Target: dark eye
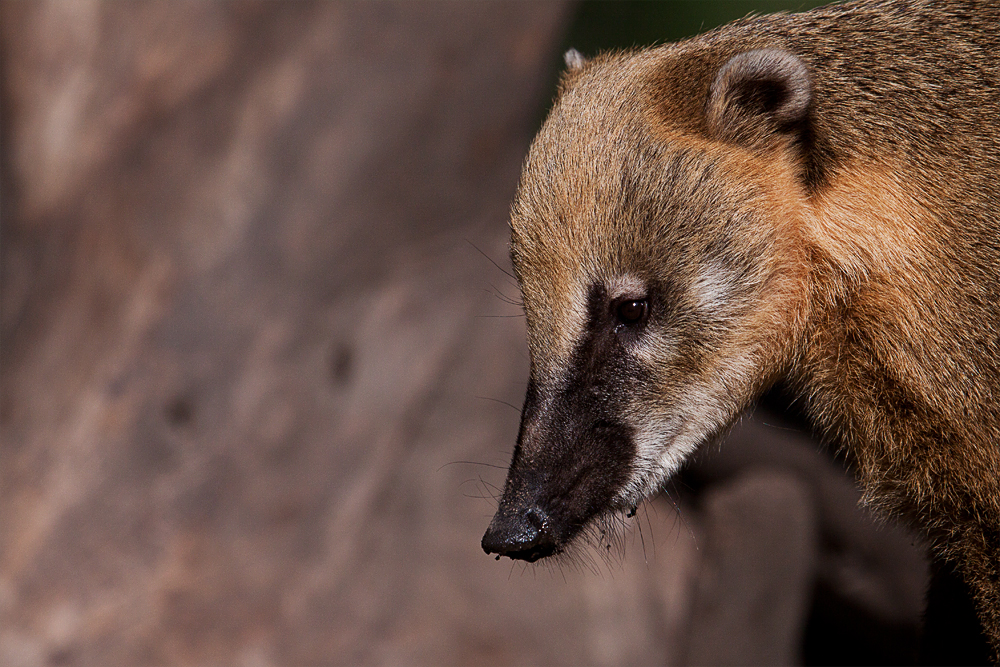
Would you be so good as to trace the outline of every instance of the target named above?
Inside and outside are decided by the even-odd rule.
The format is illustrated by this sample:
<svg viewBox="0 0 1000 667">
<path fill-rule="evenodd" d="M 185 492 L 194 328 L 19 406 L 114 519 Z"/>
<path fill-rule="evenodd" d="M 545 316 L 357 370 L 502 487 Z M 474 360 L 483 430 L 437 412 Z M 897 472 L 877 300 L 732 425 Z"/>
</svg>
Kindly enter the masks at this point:
<svg viewBox="0 0 1000 667">
<path fill-rule="evenodd" d="M 644 299 L 639 300 L 628 300 L 620 302 L 616 309 L 616 316 L 620 323 L 626 325 L 635 325 L 641 323 L 646 317 L 648 310 L 648 302 Z"/>
</svg>

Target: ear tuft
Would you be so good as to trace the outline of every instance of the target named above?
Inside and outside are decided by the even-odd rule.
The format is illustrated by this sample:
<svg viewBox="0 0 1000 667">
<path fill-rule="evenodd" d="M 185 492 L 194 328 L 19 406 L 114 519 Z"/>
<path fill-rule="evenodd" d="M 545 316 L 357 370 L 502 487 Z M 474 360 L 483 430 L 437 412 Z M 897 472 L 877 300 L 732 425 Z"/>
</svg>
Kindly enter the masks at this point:
<svg viewBox="0 0 1000 667">
<path fill-rule="evenodd" d="M 586 60 L 580 52 L 573 47 L 565 52 L 564 59 L 566 66 L 570 71 L 575 71 L 581 69 L 586 64 Z"/>
<path fill-rule="evenodd" d="M 807 67 L 797 56 L 782 50 L 766 49 L 746 52 L 731 58 L 719 71 L 710 88 L 706 110 L 708 125 L 713 135 L 723 140 L 746 144 L 755 144 L 773 134 L 796 131 L 807 118 L 812 97 L 812 87 Z"/>
</svg>

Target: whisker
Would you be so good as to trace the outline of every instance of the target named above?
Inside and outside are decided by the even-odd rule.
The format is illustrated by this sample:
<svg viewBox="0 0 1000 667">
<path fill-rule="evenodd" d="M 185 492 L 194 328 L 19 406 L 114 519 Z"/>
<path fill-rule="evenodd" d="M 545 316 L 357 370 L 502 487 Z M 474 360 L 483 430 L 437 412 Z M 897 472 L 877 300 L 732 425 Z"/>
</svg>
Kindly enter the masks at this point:
<svg viewBox="0 0 1000 667">
<path fill-rule="evenodd" d="M 483 499 L 492 499 L 494 505 L 499 506 L 499 492 L 490 489 L 490 485 L 481 478 L 480 476 L 477 483 L 477 489 L 481 489 L 480 493 Z"/>
<path fill-rule="evenodd" d="M 469 239 L 465 239 L 468 244 L 473 247 L 476 251 L 480 253 L 498 269 L 507 276 L 516 282 L 516 277 L 502 267 L 490 257 L 484 251 L 479 248 Z"/>
<path fill-rule="evenodd" d="M 477 495 L 468 493 L 462 493 L 463 497 L 470 499 L 487 500 L 495 500 L 495 498 L 489 495 L 485 495 L 481 494 Z"/>
<path fill-rule="evenodd" d="M 482 466 L 506 470 L 508 466 L 503 466 L 479 462 L 461 460 L 450 462 L 443 465 L 435 471 L 439 472 L 445 468 L 454 465 L 461 464 Z M 496 400 L 494 399 L 486 399 L 489 400 Z M 476 398 L 482 398 L 481 396 Z"/>
<path fill-rule="evenodd" d="M 520 412 L 520 408 L 514 405 L 502 400 L 484 396 L 475 396 L 476 399 L 486 400 L 502 404 L 512 408 L 516 411 Z"/>
<path fill-rule="evenodd" d="M 656 544 L 653 527 L 649 517 L 649 508 L 652 503 L 646 501 L 643 505 L 643 513 L 647 523 L 651 538 L 651 542 L 653 554 L 653 560 L 656 560 Z M 654 514 L 655 512 L 655 505 L 654 507 Z"/>
<path fill-rule="evenodd" d="M 507 295 L 495 285 L 491 283 L 490 285 L 493 295 L 511 305 L 523 308 L 524 305 L 521 299 L 513 297 Z"/>
<path fill-rule="evenodd" d="M 696 549 L 701 549 L 698 545 L 698 539 L 696 534 L 692 527 L 688 523 L 679 503 L 671 497 L 671 502 L 675 510 L 676 516 L 687 531 L 689 535 L 695 543 Z"/>
<path fill-rule="evenodd" d="M 480 291 L 487 293 L 512 306 L 522 306 L 522 303 L 508 296 L 501 291 L 494 285 L 490 284 L 491 289 L 479 288 Z"/>
<path fill-rule="evenodd" d="M 638 529 L 643 555 L 644 561 L 648 566 L 648 562 L 645 544 L 644 537 L 642 529 L 641 520 L 637 520 L 635 524 Z"/>
<path fill-rule="evenodd" d="M 500 487 L 496 486 L 496 485 L 486 481 L 480 475 L 479 480 L 480 482 L 488 486 L 498 492 L 502 491 L 501 490 Z"/>
</svg>

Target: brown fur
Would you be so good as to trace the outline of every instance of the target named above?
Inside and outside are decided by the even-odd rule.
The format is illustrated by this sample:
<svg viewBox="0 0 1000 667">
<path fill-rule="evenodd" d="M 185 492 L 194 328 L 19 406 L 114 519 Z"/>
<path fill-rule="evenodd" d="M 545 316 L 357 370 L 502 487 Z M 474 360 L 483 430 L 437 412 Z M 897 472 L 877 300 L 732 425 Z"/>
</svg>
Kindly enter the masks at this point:
<svg viewBox="0 0 1000 667">
<path fill-rule="evenodd" d="M 984 627 L 1000 660 L 1000 208 L 996 180 L 1000 175 L 1000 6 L 994 3 L 887 2 L 840 5 L 803 14 L 748 19 L 686 42 L 644 51 L 609 54 L 575 65 L 562 82 L 559 100 L 528 157 L 512 216 L 512 257 L 523 290 L 534 378 L 543 393 L 557 386 L 585 326 L 584 285 L 629 274 L 678 285 L 674 318 L 652 330 L 639 356 L 648 379 L 640 389 L 629 389 L 629 423 L 679 414 L 702 415 L 705 437 L 721 430 L 772 383 L 785 377 L 798 391 L 817 425 L 850 452 L 871 505 L 914 520 L 930 537 L 939 556 L 955 560 L 974 593 Z M 752 79 L 755 67 L 774 68 L 797 88 L 788 97 L 808 95 L 808 109 L 754 113 L 755 98 L 720 98 L 716 88 L 738 90 L 741 71 Z M 707 256 L 740 278 L 719 307 L 696 317 L 684 292 Z M 718 74 L 734 57 L 759 48 L 764 65 L 742 63 L 720 78 Z M 528 439 L 523 444 L 526 460 L 545 446 Z"/>
</svg>

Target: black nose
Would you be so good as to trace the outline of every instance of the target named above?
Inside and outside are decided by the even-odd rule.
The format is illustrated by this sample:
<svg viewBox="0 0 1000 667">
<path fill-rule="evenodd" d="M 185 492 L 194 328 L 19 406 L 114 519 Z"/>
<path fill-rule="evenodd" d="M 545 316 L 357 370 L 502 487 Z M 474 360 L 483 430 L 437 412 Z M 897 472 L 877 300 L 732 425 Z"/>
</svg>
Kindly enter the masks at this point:
<svg viewBox="0 0 1000 667">
<path fill-rule="evenodd" d="M 557 544 L 546 513 L 538 508 L 533 508 L 511 513 L 501 506 L 482 539 L 482 547 L 487 554 L 494 553 L 512 558 L 533 562 L 541 558 L 551 555 L 557 551 Z"/>
</svg>

